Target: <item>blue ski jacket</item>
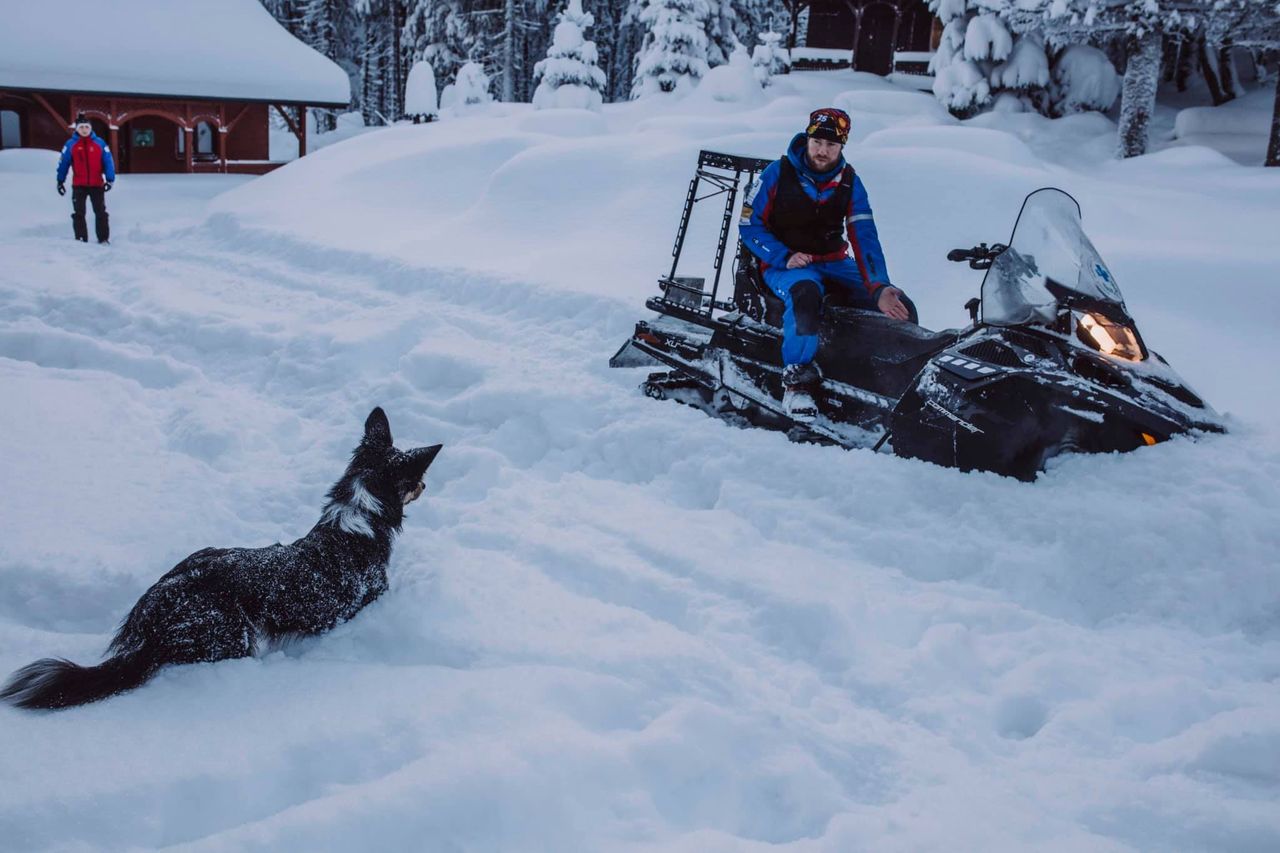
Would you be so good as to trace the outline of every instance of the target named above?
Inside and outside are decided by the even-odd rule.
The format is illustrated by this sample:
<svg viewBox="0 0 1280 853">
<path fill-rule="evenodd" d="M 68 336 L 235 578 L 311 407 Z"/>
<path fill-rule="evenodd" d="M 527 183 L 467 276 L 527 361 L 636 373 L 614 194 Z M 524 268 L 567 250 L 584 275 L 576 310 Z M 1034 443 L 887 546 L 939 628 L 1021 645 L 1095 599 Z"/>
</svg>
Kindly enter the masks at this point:
<svg viewBox="0 0 1280 853">
<path fill-rule="evenodd" d="M 115 182 L 115 170 L 113 158 L 109 147 L 106 142 L 94 133 L 90 133 L 86 138 L 76 134 L 64 144 L 57 170 L 57 181 L 60 185 L 65 182 L 69 169 L 74 168 L 75 174 L 73 186 L 101 187 L 104 181 Z"/>
<path fill-rule="evenodd" d="M 771 230 L 771 213 L 781 171 L 781 161 L 775 161 L 762 171 L 752 194 L 742 208 L 739 226 L 740 237 L 749 250 L 767 267 L 784 267 L 792 252 Z M 855 172 L 849 209 L 846 213 L 846 236 L 867 290 L 872 297 L 883 287 L 890 284 L 887 267 L 865 188 Z M 806 133 L 799 133 L 792 140 L 785 155 L 793 166 L 805 195 L 820 203 L 829 200 L 837 191 L 846 162 L 843 157 L 831 172 L 818 174 L 809 167 L 806 156 L 807 138 Z M 825 256 L 822 260 L 836 260 Z"/>
</svg>

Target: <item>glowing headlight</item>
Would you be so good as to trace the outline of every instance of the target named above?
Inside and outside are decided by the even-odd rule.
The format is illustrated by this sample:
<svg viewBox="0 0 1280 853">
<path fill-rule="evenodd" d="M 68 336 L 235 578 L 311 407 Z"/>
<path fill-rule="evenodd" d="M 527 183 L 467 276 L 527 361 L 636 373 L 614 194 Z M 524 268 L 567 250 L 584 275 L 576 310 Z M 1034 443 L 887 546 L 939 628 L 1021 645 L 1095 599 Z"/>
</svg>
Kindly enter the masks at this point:
<svg viewBox="0 0 1280 853">
<path fill-rule="evenodd" d="M 1105 317 L 1087 312 L 1082 312 L 1076 315 L 1078 320 L 1077 333 L 1081 340 L 1105 354 L 1133 361 L 1142 361 L 1145 357 L 1145 352 L 1134 330 L 1128 326 L 1118 324 Z"/>
</svg>

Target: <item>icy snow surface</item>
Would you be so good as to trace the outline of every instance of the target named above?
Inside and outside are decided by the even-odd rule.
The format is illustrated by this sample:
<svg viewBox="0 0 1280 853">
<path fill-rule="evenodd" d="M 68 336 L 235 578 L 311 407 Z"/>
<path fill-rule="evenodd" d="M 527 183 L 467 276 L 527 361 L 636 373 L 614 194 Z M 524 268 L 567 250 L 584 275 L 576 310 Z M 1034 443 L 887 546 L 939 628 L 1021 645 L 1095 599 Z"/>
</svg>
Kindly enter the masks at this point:
<svg viewBox="0 0 1280 853">
<path fill-rule="evenodd" d="M 168 669 L 137 692 L 53 715 L 0 709 L 0 849 L 28 851 L 435 851 L 1280 850 L 1280 390 L 1278 382 L 1280 171 L 1240 167 L 1200 147 L 1111 162 L 1114 125 L 1098 117 L 991 116 L 959 124 L 906 108 L 929 101 L 853 72 L 790 74 L 754 108 L 704 98 L 607 105 L 601 115 L 497 104 L 474 116 L 365 132 L 263 177 L 123 175 L 110 197 L 113 246 L 75 244 L 53 181 L 55 152 L 0 151 L 0 673 L 50 654 L 92 663 L 135 598 L 180 558 L 202 547 L 288 542 L 311 527 L 373 404 L 385 406 L 400 446 L 445 443 L 392 557 L 390 592 L 337 631 L 244 660 Z M 934 328 L 961 325 L 978 276 L 943 259 L 948 248 L 1005 240 L 1026 191 L 1057 184 L 1081 200 L 1086 228 L 1118 279 L 1147 340 L 1233 422 L 1229 436 L 1170 442 L 1126 455 L 1063 459 L 1033 486 L 874 454 L 791 444 L 775 433 L 743 431 L 637 392 L 644 371 L 607 368 L 663 270 L 698 148 L 777 156 L 815 105 L 857 104 L 853 122 L 881 132 L 848 152 L 869 190 L 892 273 Z M 687 275 L 706 269 L 719 211 L 695 219 Z"/>
<path fill-rule="evenodd" d="M 342 68 L 288 33 L 257 0 L 134 0 L 62 0 L 52 5 L 26 0 L 5 0 L 0 9 L 0 87 L 168 96 L 203 97 L 346 105 L 350 99 L 350 81 Z"/>
</svg>

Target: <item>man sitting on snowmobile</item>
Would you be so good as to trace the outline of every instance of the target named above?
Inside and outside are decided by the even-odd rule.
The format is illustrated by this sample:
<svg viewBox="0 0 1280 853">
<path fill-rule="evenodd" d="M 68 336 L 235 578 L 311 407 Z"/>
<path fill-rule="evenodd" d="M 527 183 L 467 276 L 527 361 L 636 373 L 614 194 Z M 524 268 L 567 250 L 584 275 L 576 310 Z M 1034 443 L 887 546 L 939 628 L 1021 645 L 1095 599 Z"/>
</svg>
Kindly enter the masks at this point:
<svg viewBox="0 0 1280 853">
<path fill-rule="evenodd" d="M 785 155 L 764 169 L 753 193 L 742 209 L 739 237 L 760 261 L 765 284 L 784 302 L 782 355 L 785 410 L 797 421 L 811 421 L 818 415 L 812 392 L 822 379 L 815 360 L 825 286 L 843 288 L 844 301 L 853 307 L 879 311 L 896 319 L 916 322 L 916 308 L 897 287 L 891 286 L 865 187 L 841 154 L 850 130 L 850 116 L 840 109 L 824 108 L 812 112 L 806 132 L 795 135 Z"/>
</svg>

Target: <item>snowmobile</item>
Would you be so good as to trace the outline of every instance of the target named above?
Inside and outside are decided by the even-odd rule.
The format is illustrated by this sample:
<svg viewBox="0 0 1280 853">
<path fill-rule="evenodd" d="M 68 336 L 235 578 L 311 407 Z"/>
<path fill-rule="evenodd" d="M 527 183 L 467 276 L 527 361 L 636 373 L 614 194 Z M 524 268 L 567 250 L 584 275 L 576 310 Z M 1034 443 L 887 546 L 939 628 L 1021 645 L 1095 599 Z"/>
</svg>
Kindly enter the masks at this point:
<svg viewBox="0 0 1280 853">
<path fill-rule="evenodd" d="M 739 187 L 747 197 L 768 160 L 702 150 L 678 228 L 670 273 L 659 278 L 660 293 L 645 302 L 655 316 L 638 321 L 633 335 L 609 361 L 613 367 L 659 366 L 640 386 L 647 396 L 686 403 L 735 424 L 781 430 L 794 440 L 883 451 L 967 470 L 981 470 L 1032 481 L 1050 459 L 1062 453 L 1125 452 L 1190 432 L 1225 432 L 1223 421 L 1142 339 L 1111 273 L 1082 230 L 1079 203 L 1059 188 L 1041 188 L 1026 196 L 1008 242 L 952 250 L 947 258 L 985 272 L 979 296 L 965 303 L 972 323 L 966 328 L 934 331 L 875 312 L 840 305 L 835 287 L 825 302 L 817 360 L 825 380 L 815 394 L 819 417 L 805 424 L 788 417 L 782 405 L 781 302 L 764 284 L 757 259 L 738 241 L 732 265 L 733 296 L 722 300 L 719 289 Z M 696 203 L 715 197 L 726 198 L 711 279 L 676 275 Z M 705 183 L 713 190 L 699 197 Z"/>
</svg>

